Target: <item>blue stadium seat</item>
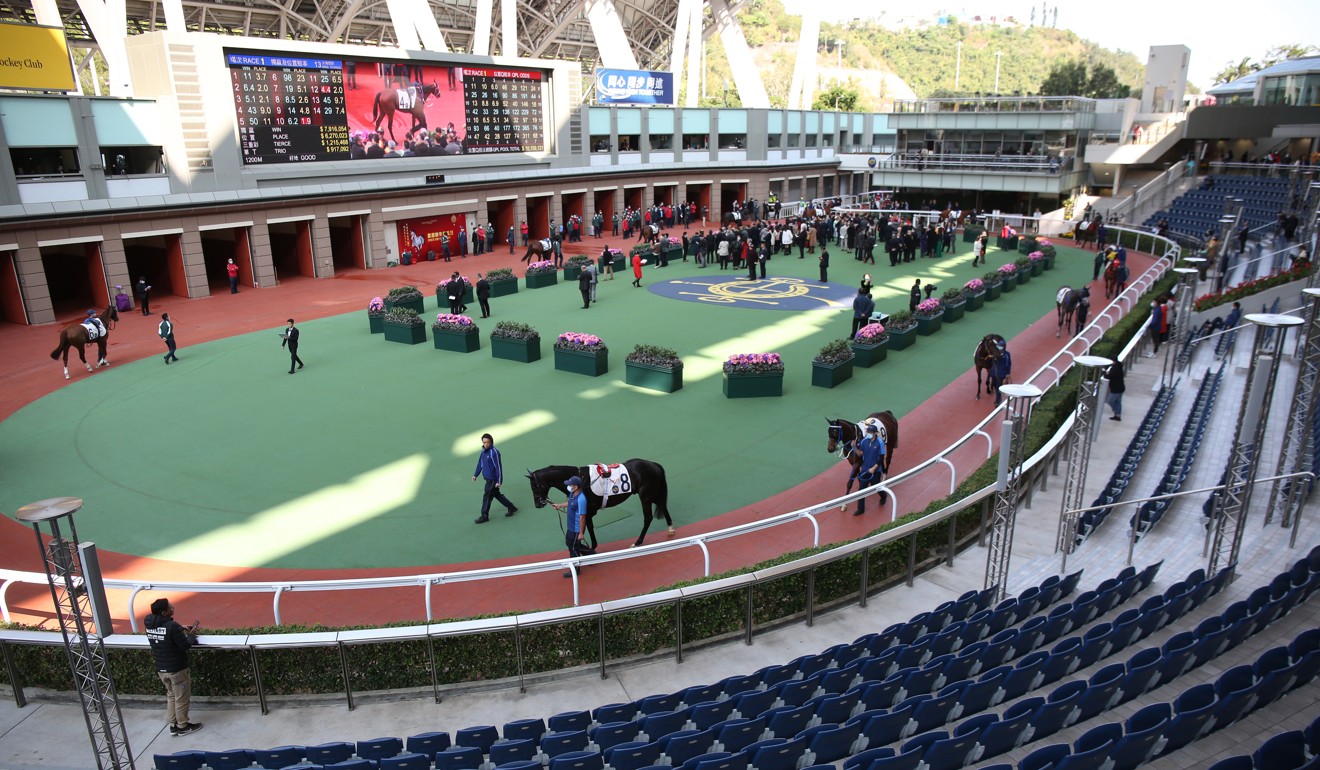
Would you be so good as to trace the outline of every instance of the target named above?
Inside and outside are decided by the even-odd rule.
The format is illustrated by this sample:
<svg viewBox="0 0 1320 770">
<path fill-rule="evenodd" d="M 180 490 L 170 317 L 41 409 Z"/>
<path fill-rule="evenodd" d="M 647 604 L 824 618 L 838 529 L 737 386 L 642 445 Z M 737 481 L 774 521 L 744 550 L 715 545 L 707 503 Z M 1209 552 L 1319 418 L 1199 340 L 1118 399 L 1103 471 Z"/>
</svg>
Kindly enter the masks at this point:
<svg viewBox="0 0 1320 770">
<path fill-rule="evenodd" d="M 801 706 L 813 697 L 819 685 L 813 680 L 792 680 L 780 684 L 771 689 L 778 697 L 777 706 Z"/>
<path fill-rule="evenodd" d="M 543 766 L 539 759 L 533 759 L 531 760 L 519 760 L 495 766 L 493 770 L 543 770 Z"/>
<path fill-rule="evenodd" d="M 563 732 L 588 729 L 592 725 L 593 719 L 589 712 L 580 710 L 564 712 L 553 715 L 546 720 L 546 730 L 543 730 L 541 735 L 535 736 L 538 741 L 546 732 Z"/>
<path fill-rule="evenodd" d="M 851 748 L 861 733 L 858 725 L 843 725 L 823 724 L 803 730 L 801 737 L 807 738 L 807 748 L 814 756 L 813 764 L 836 762 L 851 753 Z"/>
<path fill-rule="evenodd" d="M 721 691 L 718 684 L 708 684 L 689 687 L 682 691 L 681 700 L 685 706 L 694 706 L 701 703 L 714 702 L 719 698 Z"/>
<path fill-rule="evenodd" d="M 1110 754 L 1114 770 L 1132 770 L 1153 758 L 1164 746 L 1166 729 L 1170 723 L 1171 709 L 1168 703 L 1161 702 L 1149 705 L 1139 710 L 1128 719 L 1125 725 L 1125 734 L 1115 745 Z"/>
<path fill-rule="evenodd" d="M 1048 684 L 1059 680 L 1071 674 L 1081 667 L 1079 661 L 1083 641 L 1078 637 L 1074 636 L 1060 642 L 1050 650 L 1044 665 L 1041 669 L 1041 684 Z"/>
<path fill-rule="evenodd" d="M 701 731 L 687 730 L 676 732 L 661 740 L 660 744 L 662 752 L 669 760 L 671 765 L 677 766 L 696 756 L 709 753 L 715 740 L 715 732 L 711 729 Z"/>
<path fill-rule="evenodd" d="M 803 705 L 797 707 L 785 706 L 772 709 L 764 714 L 767 720 L 767 727 L 772 737 L 790 738 L 801 732 L 808 724 L 814 715 L 814 706 Z"/>
<path fill-rule="evenodd" d="M 1001 667 L 985 673 L 977 680 L 966 685 L 963 689 L 961 699 L 964 714 L 976 714 L 1000 703 L 1003 699 L 1002 682 L 1011 669 Z"/>
<path fill-rule="evenodd" d="M 910 734 L 914 723 L 912 717 L 916 704 L 908 704 L 889 710 L 877 710 L 873 712 L 864 712 L 848 721 L 859 726 L 861 734 L 866 737 L 866 748 L 875 747 L 892 743 Z"/>
<path fill-rule="evenodd" d="M 739 753 L 719 752 L 709 754 L 689 760 L 683 767 L 687 770 L 748 770 L 748 758 Z"/>
<path fill-rule="evenodd" d="M 680 708 L 683 698 L 683 692 L 653 695 L 642 698 L 638 702 L 639 713 L 648 715 L 660 712 L 674 711 Z"/>
<path fill-rule="evenodd" d="M 451 746 L 450 735 L 446 732 L 428 732 L 406 737 L 405 748 L 407 752 L 422 754 L 433 760 L 435 755 Z"/>
<path fill-rule="evenodd" d="M 822 723 L 841 724 L 850 717 L 859 703 L 859 694 L 855 692 L 850 692 L 837 695 L 824 695 L 814 700 L 815 706 L 815 718 Z"/>
<path fill-rule="evenodd" d="M 382 758 L 378 763 L 379 770 L 430 770 L 431 764 L 430 758 L 424 754 L 410 753 L 405 753 L 397 756 Z M 503 768 L 500 770 L 520 770 L 517 768 Z M 535 770 L 533 767 L 526 770 Z M 539 767 L 539 762 L 535 763 Z"/>
<path fill-rule="evenodd" d="M 759 770 L 794 770 L 806 751 L 806 739 L 796 737 L 788 740 L 775 739 L 759 742 L 743 750 L 750 760 L 750 765 Z"/>
<path fill-rule="evenodd" d="M 744 719 L 730 720 L 715 728 L 716 739 L 720 745 L 720 750 L 730 752 L 739 752 L 761 739 L 765 732 L 767 725 L 767 721 L 763 716 L 755 719 Z"/>
<path fill-rule="evenodd" d="M 499 733 L 496 727 L 492 725 L 482 725 L 459 728 L 455 733 L 454 740 L 455 746 L 479 748 L 483 754 L 488 754 L 492 745 L 499 739 Z"/>
<path fill-rule="evenodd" d="M 646 740 L 657 741 L 668 735 L 685 728 L 688 721 L 688 712 L 684 710 L 652 713 L 641 720 L 641 731 L 644 735 Z"/>
<path fill-rule="evenodd" d="M 1183 674 L 1191 668 L 1193 661 L 1193 652 L 1196 640 L 1192 632 L 1181 632 L 1169 638 L 1162 647 L 1162 661 L 1160 667 L 1160 676 L 1159 685 L 1167 684 Z"/>
<path fill-rule="evenodd" d="M 435 755 L 434 760 L 436 770 L 478 770 L 484 764 L 484 757 L 482 751 L 476 747 L 454 746 L 439 752 Z"/>
<path fill-rule="evenodd" d="M 852 755 L 846 758 L 843 763 L 842 770 L 866 770 L 875 759 L 886 759 L 897 755 L 897 751 L 889 747 L 879 747 L 865 750 Z"/>
<path fill-rule="evenodd" d="M 528 739 L 538 743 L 540 739 L 547 731 L 545 719 L 535 718 L 515 720 L 505 723 L 501 731 L 502 737 L 507 740 Z M 584 729 L 589 723 L 589 717 L 581 727 L 575 729 Z M 587 712 L 576 712 L 585 716 Z"/>
<path fill-rule="evenodd" d="M 1255 770 L 1252 756 L 1242 755 L 1231 757 L 1221 760 L 1210 766 L 1208 770 Z"/>
<path fill-rule="evenodd" d="M 707 701 L 690 706 L 689 719 L 698 730 L 705 729 L 732 718 L 737 702 L 732 698 L 719 701 Z"/>
<path fill-rule="evenodd" d="M 326 765 L 341 762 L 349 759 L 353 756 L 355 748 L 354 744 L 346 742 L 332 742 L 311 746 L 306 746 L 303 752 L 310 763 Z M 454 768 L 451 770 L 467 770 L 464 768 Z"/>
<path fill-rule="evenodd" d="M 548 770 L 603 770 L 603 758 L 600 753 L 592 751 L 574 751 L 561 754 L 551 759 Z"/>
<path fill-rule="evenodd" d="M 964 735 L 940 739 L 931 744 L 923 755 L 922 760 L 927 766 L 929 770 L 957 770 L 963 766 L 974 751 L 977 745 L 977 735 Z"/>
<path fill-rule="evenodd" d="M 1003 688 L 1005 692 L 1005 699 L 1014 699 L 1041 686 L 1043 679 L 1042 669 L 1049 657 L 1049 653 L 1045 651 L 1038 651 L 1028 655 L 1020 660 L 1017 665 L 1004 680 Z"/>
<path fill-rule="evenodd" d="M 1165 733 L 1167 741 L 1162 753 L 1169 753 L 1183 747 L 1206 734 L 1212 729 L 1217 701 L 1217 697 L 1212 684 L 1201 684 L 1184 691 L 1173 703 L 1174 714 Z"/>
<path fill-rule="evenodd" d="M 403 740 L 395 737 L 384 737 L 380 738 L 362 741 L 358 741 L 356 745 L 356 753 L 359 758 L 375 761 L 388 757 L 393 757 L 403 752 Z"/>
<path fill-rule="evenodd" d="M 1018 765 L 1018 770 L 1045 770 L 1052 767 L 1070 753 L 1070 747 L 1066 744 L 1054 744 L 1037 749 L 1026 756 Z"/>
<path fill-rule="evenodd" d="M 612 747 L 604 752 L 604 758 L 613 770 L 639 770 L 659 763 L 661 752 L 659 744 L 640 742 L 631 742 Z"/>
<path fill-rule="evenodd" d="M 1045 704 L 1041 705 L 1032 717 L 1033 739 L 1043 738 L 1068 726 L 1077 720 L 1081 699 L 1087 688 L 1086 682 L 1074 681 L 1060 686 L 1050 693 Z"/>
<path fill-rule="evenodd" d="M 369 760 L 361 759 L 351 759 L 322 766 L 324 770 L 376 770 L 375 764 Z"/>
<path fill-rule="evenodd" d="M 898 700 L 897 696 L 903 689 L 902 684 L 904 677 L 901 673 L 882 681 L 871 682 L 860 685 L 859 701 L 865 710 L 878 709 L 887 709 L 893 706 Z"/>
<path fill-rule="evenodd" d="M 1007 752 L 1029 740 L 1032 733 L 1031 718 L 1035 708 L 1045 701 L 1037 697 L 1027 699 L 1010 707 L 999 720 L 988 724 L 983 730 L 978 740 L 978 744 L 982 749 L 982 757 L 992 757 Z"/>
<path fill-rule="evenodd" d="M 582 752 L 588 749 L 589 739 L 585 730 L 575 730 L 562 732 L 551 732 L 541 738 L 540 743 L 540 748 L 545 757 L 552 760 L 556 757 L 569 752 Z M 446 770 L 441 768 L 437 765 L 437 770 Z"/>
<path fill-rule="evenodd" d="M 1255 766 L 1260 770 L 1297 770 L 1305 765 L 1309 759 L 1306 738 L 1302 731 L 1296 730 L 1276 735 L 1265 741 L 1253 755 Z"/>
<path fill-rule="evenodd" d="M 962 711 L 959 701 L 962 687 L 946 691 L 942 694 L 921 702 L 916 708 L 913 714 L 913 720 L 916 724 L 915 731 L 919 733 L 939 727 L 956 718 Z"/>
<path fill-rule="evenodd" d="M 1117 705 L 1122 699 L 1121 688 L 1126 676 L 1126 668 L 1121 664 L 1112 664 L 1099 669 L 1087 682 L 1088 686 L 1078 706 L 1079 712 L 1077 721 L 1085 721 Z"/>
<path fill-rule="evenodd" d="M 1121 687 L 1122 701 L 1126 701 L 1145 693 L 1153 687 L 1160 677 L 1160 667 L 1163 661 L 1159 648 L 1145 648 L 1133 655 L 1125 664 L 1126 672 Z"/>
<path fill-rule="evenodd" d="M 925 749 L 920 745 L 908 751 L 889 758 L 882 758 L 874 760 L 866 770 L 917 770 L 921 764 Z"/>
<path fill-rule="evenodd" d="M 728 697 L 732 697 L 741 693 L 757 689 L 761 683 L 755 676 L 749 675 L 738 675 L 728 677 L 719 683 L 721 693 Z"/>
<path fill-rule="evenodd" d="M 169 754 L 153 754 L 153 760 L 156 770 L 200 770 L 206 758 L 206 751 L 182 751 Z"/>
<path fill-rule="evenodd" d="M 760 715 L 772 708 L 776 698 L 775 693 L 768 691 L 755 691 L 745 692 L 732 699 L 735 704 L 735 710 L 741 718 L 752 718 Z"/>
<path fill-rule="evenodd" d="M 520 738 L 500 741 L 492 745 L 489 754 L 490 762 L 497 766 L 505 765 L 514 762 L 531 760 L 537 757 L 538 751 L 538 742 L 530 738 Z M 362 756 L 360 751 L 358 756 Z"/>
<path fill-rule="evenodd" d="M 1229 669 L 1216 680 L 1214 686 L 1219 699 L 1216 705 L 1213 729 L 1218 730 L 1234 723 L 1251 709 L 1256 699 L 1255 692 L 1256 683 L 1250 667 L 1244 665 Z"/>
<path fill-rule="evenodd" d="M 226 751 L 205 751 L 205 764 L 213 770 L 239 770 L 250 767 L 253 763 L 252 753 L 246 749 L 234 749 Z"/>
<path fill-rule="evenodd" d="M 267 770 L 278 770 L 282 768 L 300 763 L 305 755 L 301 746 L 281 746 L 270 749 L 252 751 L 254 764 Z M 427 762 L 429 768 L 430 761 L 429 756 Z"/>
<path fill-rule="evenodd" d="M 591 715 L 596 724 L 603 724 L 633 720 L 638 715 L 637 702 L 628 703 L 613 703 L 600 706 L 593 709 Z M 552 727 L 551 731 L 558 731 Z"/>
</svg>

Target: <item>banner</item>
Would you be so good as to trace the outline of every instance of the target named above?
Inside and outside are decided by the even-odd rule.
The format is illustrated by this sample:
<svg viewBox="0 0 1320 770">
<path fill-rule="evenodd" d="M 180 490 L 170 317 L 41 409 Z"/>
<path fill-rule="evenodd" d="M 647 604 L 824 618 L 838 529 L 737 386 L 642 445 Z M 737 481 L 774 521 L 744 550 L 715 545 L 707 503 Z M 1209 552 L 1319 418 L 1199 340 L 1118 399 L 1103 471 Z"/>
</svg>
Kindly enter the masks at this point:
<svg viewBox="0 0 1320 770">
<path fill-rule="evenodd" d="M 0 88 L 57 91 L 77 91 L 64 30 L 60 28 L 0 22 Z"/>
<path fill-rule="evenodd" d="M 660 104 L 671 105 L 675 103 L 676 96 L 674 92 L 673 73 L 665 71 L 647 71 L 597 68 L 595 73 L 596 87 L 596 102 L 603 104 Z"/>
<path fill-rule="evenodd" d="M 404 220 L 399 220 L 396 224 L 397 244 L 400 253 L 412 252 L 414 262 L 427 260 L 427 252 L 434 252 L 436 260 L 442 259 L 441 235 L 448 234 L 451 257 L 457 258 L 461 255 L 457 238 L 458 232 L 466 227 L 466 214 L 444 214 L 430 217 Z M 467 236 L 470 250 L 472 233 L 468 232 Z"/>
</svg>

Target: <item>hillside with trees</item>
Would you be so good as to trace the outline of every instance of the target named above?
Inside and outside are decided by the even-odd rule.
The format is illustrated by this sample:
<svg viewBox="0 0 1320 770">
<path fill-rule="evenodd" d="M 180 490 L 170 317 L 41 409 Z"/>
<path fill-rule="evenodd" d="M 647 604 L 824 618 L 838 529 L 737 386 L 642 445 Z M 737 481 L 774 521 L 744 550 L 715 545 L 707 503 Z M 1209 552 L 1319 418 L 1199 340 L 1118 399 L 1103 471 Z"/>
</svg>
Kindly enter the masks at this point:
<svg viewBox="0 0 1320 770">
<path fill-rule="evenodd" d="M 947 16 L 942 25 L 933 17 L 929 23 L 901 29 L 888 29 L 875 20 L 855 20 L 839 24 L 822 23 L 817 65 L 823 92 L 835 85 L 857 92 L 856 110 L 885 110 L 893 99 L 995 92 L 996 56 L 999 52 L 999 94 L 1039 93 L 1053 70 L 1065 64 L 1084 65 L 1088 71 L 1111 68 L 1119 85 L 1129 87 L 1134 94 L 1140 89 L 1145 65 L 1133 54 L 1108 50 L 1067 30 L 1046 27 L 973 22 Z M 773 105 L 786 106 L 801 18 L 787 14 L 779 0 L 752 0 L 738 13 L 741 25 L 762 75 Z M 739 103 L 719 37 L 713 35 L 707 42 L 707 91 L 702 103 L 717 107 L 725 103 L 725 82 L 729 83 L 727 99 L 730 107 Z M 961 70 L 958 74 L 958 43 L 962 44 Z"/>
</svg>

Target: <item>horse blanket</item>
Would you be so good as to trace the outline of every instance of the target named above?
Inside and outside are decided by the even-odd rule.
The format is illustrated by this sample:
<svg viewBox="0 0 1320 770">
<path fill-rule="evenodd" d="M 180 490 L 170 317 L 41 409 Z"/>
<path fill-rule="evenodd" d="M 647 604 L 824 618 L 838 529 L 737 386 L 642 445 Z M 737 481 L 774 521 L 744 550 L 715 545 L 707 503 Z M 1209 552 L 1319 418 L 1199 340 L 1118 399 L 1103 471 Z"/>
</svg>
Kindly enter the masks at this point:
<svg viewBox="0 0 1320 770">
<path fill-rule="evenodd" d="M 82 323 L 83 328 L 87 330 L 88 340 L 91 341 L 98 339 L 105 334 L 105 328 L 98 319 L 91 319 Z"/>
<path fill-rule="evenodd" d="M 588 484 L 591 491 L 602 498 L 602 507 L 606 507 L 609 496 L 630 493 L 634 490 L 628 470 L 623 464 L 593 464 L 588 467 Z"/>
<path fill-rule="evenodd" d="M 1064 302 L 1068 295 L 1071 290 L 1069 287 L 1063 287 L 1056 293 L 1056 304 L 1060 304 Z"/>
<path fill-rule="evenodd" d="M 410 87 L 406 89 L 397 89 L 396 93 L 398 104 L 398 109 L 404 111 L 408 111 L 412 109 L 416 100 L 416 87 Z"/>
<path fill-rule="evenodd" d="M 870 424 L 875 424 L 878 429 L 878 434 L 882 442 L 887 446 L 888 444 L 887 430 L 883 422 L 877 418 L 873 417 L 868 418 L 858 423 L 857 428 L 859 438 L 864 438 Z"/>
<path fill-rule="evenodd" d="M 548 238 L 544 238 L 539 240 L 542 247 L 543 252 L 547 254 L 551 252 L 552 248 L 552 240 Z"/>
</svg>

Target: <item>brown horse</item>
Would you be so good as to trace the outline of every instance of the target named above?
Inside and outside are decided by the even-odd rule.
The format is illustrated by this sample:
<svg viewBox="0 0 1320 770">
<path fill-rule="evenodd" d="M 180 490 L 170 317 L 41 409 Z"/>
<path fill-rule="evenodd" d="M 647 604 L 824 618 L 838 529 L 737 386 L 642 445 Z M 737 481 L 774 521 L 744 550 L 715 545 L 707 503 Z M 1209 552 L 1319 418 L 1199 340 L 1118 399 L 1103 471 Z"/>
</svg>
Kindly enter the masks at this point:
<svg viewBox="0 0 1320 770">
<path fill-rule="evenodd" d="M 68 356 L 70 347 L 76 349 L 78 356 L 89 373 L 94 370 L 85 358 L 84 347 L 90 342 L 88 331 L 81 322 L 67 326 L 61 331 L 59 345 L 49 356 L 56 361 L 63 355 L 64 375 L 66 380 L 70 378 L 68 367 Z M 106 357 L 108 334 L 112 324 L 119 320 L 118 310 L 112 303 L 103 312 L 96 316 L 107 331 L 95 340 L 98 349 L 97 368 L 110 365 Z"/>
<path fill-rule="evenodd" d="M 993 392 L 993 385 L 990 375 L 990 369 L 1002 354 L 1006 347 L 1006 341 L 1000 334 L 989 334 L 982 339 L 974 351 L 974 364 L 977 374 L 976 401 L 981 397 L 982 372 L 985 372 L 985 391 L 988 395 Z"/>
<path fill-rule="evenodd" d="M 1056 338 L 1060 337 L 1063 330 L 1072 328 L 1072 322 L 1078 306 L 1084 295 L 1089 296 L 1089 289 L 1085 288 L 1079 290 L 1065 286 L 1060 288 L 1056 294 L 1056 312 L 1058 325 L 1056 332 Z"/>
<path fill-rule="evenodd" d="M 652 244 L 658 242 L 660 238 L 660 226 L 653 224 L 648 224 L 642 226 L 639 232 L 639 236 L 638 241 L 647 244 Z"/>
<path fill-rule="evenodd" d="M 528 245 L 527 251 L 521 261 L 530 263 L 535 256 L 535 261 L 550 260 L 554 259 L 553 244 L 548 247 L 545 242 L 546 239 L 530 239 Z"/>
<path fill-rule="evenodd" d="M 860 437 L 856 422 L 842 418 L 831 420 L 827 418 L 828 427 L 827 436 L 827 451 L 831 453 L 841 452 L 842 456 L 850 458 Z M 889 411 L 870 413 L 866 419 L 876 419 L 880 424 L 880 436 L 886 447 L 882 470 L 887 474 L 899 442 L 899 426 L 897 418 Z"/>
<path fill-rule="evenodd" d="M 1074 245 L 1085 249 L 1087 244 L 1094 244 L 1097 238 L 1099 219 L 1084 219 L 1076 225 L 1074 232 Z"/>
<path fill-rule="evenodd" d="M 1118 276 L 1119 272 L 1119 264 L 1117 259 L 1111 259 L 1104 270 L 1103 275 L 1106 297 L 1108 299 L 1113 298 L 1118 292 L 1119 280 Z"/>
<path fill-rule="evenodd" d="M 432 96 L 439 97 L 439 89 L 436 83 L 415 86 L 415 96 L 412 106 L 406 110 L 399 107 L 398 89 L 385 89 L 378 92 L 373 103 L 373 117 L 376 133 L 381 133 L 381 126 L 383 122 L 389 127 L 389 135 L 392 140 L 396 139 L 393 128 L 394 116 L 396 112 L 404 112 L 410 115 L 412 119 L 411 127 L 405 135 L 406 139 L 411 138 L 417 130 L 427 128 L 425 109 L 427 99 Z"/>
</svg>

